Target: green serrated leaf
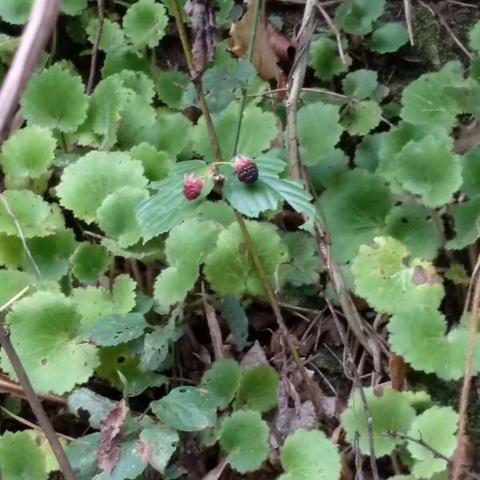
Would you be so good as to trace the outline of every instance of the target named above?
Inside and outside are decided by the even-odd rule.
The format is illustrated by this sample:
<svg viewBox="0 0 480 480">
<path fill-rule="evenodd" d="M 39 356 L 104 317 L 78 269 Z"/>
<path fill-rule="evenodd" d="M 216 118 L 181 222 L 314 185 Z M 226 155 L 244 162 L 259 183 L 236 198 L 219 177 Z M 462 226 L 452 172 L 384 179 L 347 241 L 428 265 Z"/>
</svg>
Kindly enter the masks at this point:
<svg viewBox="0 0 480 480">
<path fill-rule="evenodd" d="M 204 271 L 207 278 L 212 288 L 219 293 L 237 295 L 244 293 L 254 295 L 264 295 L 263 287 L 252 260 L 246 249 L 239 225 L 233 224 L 220 233 L 215 249 L 206 257 Z M 277 267 L 286 257 L 286 249 L 272 225 L 248 221 L 247 227 L 252 240 L 256 247 L 261 262 L 269 280 L 273 282 L 274 274 Z"/>
<path fill-rule="evenodd" d="M 470 150 L 461 158 L 462 166 L 462 173 L 463 181 L 462 190 L 471 198 L 472 198 L 480 194 L 480 147 L 475 147 Z"/>
<path fill-rule="evenodd" d="M 0 237 L 0 265 L 6 267 L 10 269 L 16 269 L 21 267 L 23 263 L 24 256 L 24 252 L 22 243 L 20 238 L 12 235 L 7 235 L 1 232 Z"/>
<path fill-rule="evenodd" d="M 96 462 L 96 453 L 100 440 L 101 435 L 98 431 L 97 432 L 78 438 L 67 446 L 65 450 L 68 458 L 76 475 L 77 480 L 91 480 L 97 472 L 98 468 Z"/>
<path fill-rule="evenodd" d="M 278 401 L 277 394 L 277 390 L 279 381 L 277 372 L 274 368 L 267 364 L 261 364 L 242 372 L 239 386 L 235 402 L 235 406 L 249 408 L 261 412 L 265 412 L 270 410 L 276 406 Z"/>
<path fill-rule="evenodd" d="M 107 18 L 103 20 L 102 33 L 98 47 L 101 50 L 105 52 L 114 51 L 125 44 L 125 36 L 120 25 Z M 92 18 L 86 28 L 86 32 L 90 43 L 95 44 L 97 35 L 99 22 L 98 18 Z"/>
<path fill-rule="evenodd" d="M 139 441 L 142 447 L 146 449 L 148 463 L 159 472 L 163 474 L 168 464 L 170 459 L 177 449 L 180 439 L 178 433 L 174 430 L 157 425 L 145 428 L 141 433 Z"/>
<path fill-rule="evenodd" d="M 480 21 L 477 21 L 469 33 L 469 46 L 478 53 L 480 53 Z"/>
<path fill-rule="evenodd" d="M 333 443 L 328 439 L 324 433 L 318 430 L 307 431 L 303 429 L 299 429 L 288 436 L 280 450 L 280 461 L 286 473 L 280 476 L 278 480 L 339 480 L 341 471 L 341 463 L 340 456 L 337 449 Z"/>
<path fill-rule="evenodd" d="M 86 382 L 99 362 L 94 345 L 82 344 L 77 336 L 80 325 L 80 317 L 71 301 L 59 293 L 47 292 L 38 292 L 17 302 L 6 317 L 6 321 L 9 325 L 11 340 L 20 357 L 30 379 L 35 389 L 40 392 L 51 392 L 62 394 L 70 390 L 78 383 Z M 15 376 L 12 368 L 2 351 L 2 368 L 9 374 Z M 64 375 L 67 370 L 69 375 Z"/>
<path fill-rule="evenodd" d="M 0 163 L 5 174 L 14 177 L 37 177 L 45 173 L 53 162 L 56 145 L 56 141 L 53 137 L 48 129 L 34 126 L 30 126 L 16 131 L 3 145 L 0 159 Z"/>
<path fill-rule="evenodd" d="M 347 56 L 344 64 L 338 54 L 338 49 L 335 41 L 327 37 L 322 37 L 311 43 L 310 52 L 310 63 L 314 69 L 316 77 L 324 81 L 332 80 L 336 76 L 348 70 L 352 60 Z"/>
<path fill-rule="evenodd" d="M 395 52 L 408 42 L 408 33 L 405 27 L 400 22 L 392 22 L 384 25 L 374 31 L 370 39 L 369 44 L 371 50 L 381 54 Z"/>
<path fill-rule="evenodd" d="M 409 308 L 413 305 L 426 307 L 434 309 L 439 306 L 444 293 L 440 277 L 436 273 L 435 269 L 431 263 L 417 259 L 411 259 L 407 249 L 401 242 L 389 237 L 379 237 L 374 240 L 373 246 L 361 245 L 359 252 L 352 265 L 352 270 L 355 280 L 355 289 L 356 293 L 366 299 L 370 305 L 378 311 L 397 313 Z"/>
<path fill-rule="evenodd" d="M 216 410 L 212 399 L 209 393 L 204 390 L 193 387 L 179 387 L 170 391 L 170 393 L 159 400 L 155 401 L 151 403 L 151 408 L 155 415 L 164 423 L 180 431 L 199 431 L 214 425 L 216 421 Z"/>
<path fill-rule="evenodd" d="M 225 408 L 233 399 L 236 393 L 240 383 L 241 372 L 239 364 L 234 359 L 221 359 L 214 362 L 210 368 L 205 372 L 202 378 L 202 384 L 208 391 L 212 397 L 216 405 L 220 408 Z"/>
<path fill-rule="evenodd" d="M 230 466 L 241 473 L 257 470 L 266 459 L 268 455 L 268 438 L 269 432 L 268 425 L 262 419 L 259 413 L 255 411 L 246 410 L 235 412 L 222 422 L 220 433 L 220 446 L 228 453 L 227 460 Z"/>
<path fill-rule="evenodd" d="M 377 102 L 367 100 L 363 101 L 350 103 L 342 114 L 342 125 L 346 130 L 346 131 L 352 135 L 365 135 L 378 126 L 381 120 L 382 109 Z"/>
<path fill-rule="evenodd" d="M 86 118 L 88 104 L 81 78 L 62 68 L 61 64 L 56 64 L 51 67 L 33 75 L 26 86 L 21 102 L 21 111 L 27 121 L 46 128 L 57 129 L 63 132 L 71 132 L 77 129 Z M 59 97 L 63 101 L 58 101 Z"/>
<path fill-rule="evenodd" d="M 110 261 L 110 257 L 106 248 L 97 244 L 86 242 L 81 242 L 71 257 L 72 265 L 72 269 L 75 276 L 80 280 L 84 282 L 93 282 L 108 269 Z"/>
<path fill-rule="evenodd" d="M 75 16 L 80 14 L 87 6 L 88 0 L 63 0 L 61 7 L 61 12 L 67 15 Z"/>
<path fill-rule="evenodd" d="M 361 69 L 348 73 L 342 81 L 343 90 L 346 95 L 361 100 L 371 97 L 378 85 L 378 75 L 376 71 Z"/>
<path fill-rule="evenodd" d="M 454 219 L 456 236 L 447 242 L 447 247 L 451 249 L 458 250 L 465 248 L 465 247 L 474 243 L 480 235 L 480 195 L 470 200 L 452 207 L 452 214 Z"/>
<path fill-rule="evenodd" d="M 158 73 L 156 77 L 156 87 L 158 98 L 169 107 L 175 109 L 182 109 L 183 105 L 183 101 L 182 101 L 185 89 L 190 82 L 190 77 L 184 72 L 177 70 L 166 70 Z M 202 83 L 203 85 L 205 81 L 203 77 Z"/>
<path fill-rule="evenodd" d="M 347 0 L 338 6 L 336 13 L 336 20 L 339 27 L 349 33 L 357 35 L 364 35 L 371 32 L 373 22 L 382 14 L 385 7 L 385 0 Z"/>
<path fill-rule="evenodd" d="M 221 307 L 222 315 L 229 327 L 232 333 L 238 350 L 241 351 L 246 346 L 248 335 L 248 319 L 244 310 L 239 300 L 235 297 L 231 295 L 225 295 Z"/>
<path fill-rule="evenodd" d="M 324 217 L 332 238 L 333 255 L 341 263 L 351 260 L 356 254 L 360 246 L 370 241 L 382 231 L 386 218 L 392 207 L 392 201 L 390 191 L 380 177 L 359 169 L 355 169 L 339 177 L 338 181 L 330 185 L 320 198 L 319 205 L 321 213 Z"/>
<path fill-rule="evenodd" d="M 93 340 L 94 344 L 104 346 L 114 346 L 122 343 L 126 343 L 143 335 L 145 329 L 148 325 L 142 314 L 136 313 L 131 313 L 123 315 L 108 315 L 101 318 L 91 326 L 87 335 Z"/>
<path fill-rule="evenodd" d="M 172 169 L 174 163 L 169 153 L 163 151 L 159 151 L 152 145 L 144 142 L 131 149 L 130 154 L 133 158 L 142 162 L 146 177 L 152 181 L 157 181 L 161 180 L 169 175 Z"/>
<path fill-rule="evenodd" d="M 24 24 L 28 19 L 32 4 L 33 0 L 2 0 L 0 3 L 0 16 L 5 22 L 13 24 Z"/>
<path fill-rule="evenodd" d="M 406 433 L 415 417 L 415 410 L 411 407 L 408 396 L 401 392 L 385 388 L 382 394 L 377 394 L 373 388 L 364 389 L 365 395 L 371 420 L 371 426 L 376 457 L 381 457 L 390 453 L 403 440 L 385 435 L 389 432 Z M 346 432 L 346 439 L 353 444 L 357 435 L 359 448 L 362 453 L 368 455 L 370 451 L 367 421 L 364 404 L 358 391 L 349 400 L 349 406 L 341 416 L 342 425 Z"/>
</svg>

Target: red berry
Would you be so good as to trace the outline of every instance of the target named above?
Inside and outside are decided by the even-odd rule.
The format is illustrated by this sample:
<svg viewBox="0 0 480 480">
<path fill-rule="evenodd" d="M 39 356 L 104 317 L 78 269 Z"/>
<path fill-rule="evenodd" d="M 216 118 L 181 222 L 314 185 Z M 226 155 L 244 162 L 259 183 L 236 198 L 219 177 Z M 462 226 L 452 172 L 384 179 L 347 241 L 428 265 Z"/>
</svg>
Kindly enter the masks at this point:
<svg viewBox="0 0 480 480">
<path fill-rule="evenodd" d="M 233 167 L 236 174 L 239 180 L 244 183 L 248 184 L 252 184 L 256 182 L 258 178 L 258 168 L 256 164 L 253 160 L 248 157 L 242 155 L 238 155 L 234 160 Z"/>
<path fill-rule="evenodd" d="M 185 176 L 184 180 L 183 189 L 183 193 L 186 199 L 190 201 L 196 199 L 200 194 L 204 184 L 203 179 L 197 178 L 192 174 Z"/>
</svg>

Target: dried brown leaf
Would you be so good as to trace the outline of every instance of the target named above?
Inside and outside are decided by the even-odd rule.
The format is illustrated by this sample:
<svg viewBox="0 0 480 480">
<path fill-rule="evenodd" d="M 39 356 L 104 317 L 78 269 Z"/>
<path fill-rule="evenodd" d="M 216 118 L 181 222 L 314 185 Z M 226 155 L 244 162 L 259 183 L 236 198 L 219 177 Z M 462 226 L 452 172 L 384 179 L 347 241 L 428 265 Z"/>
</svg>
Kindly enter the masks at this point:
<svg viewBox="0 0 480 480">
<path fill-rule="evenodd" d="M 406 374 L 408 370 L 408 367 L 403 358 L 393 353 L 390 353 L 389 360 L 389 365 L 392 388 L 399 391 L 403 390 L 405 382 Z"/>
<path fill-rule="evenodd" d="M 126 403 L 123 399 L 117 405 L 108 415 L 102 424 L 101 429 L 101 440 L 96 456 L 98 468 L 110 474 L 118 462 L 120 455 L 120 433 L 124 423 L 128 410 Z"/>
</svg>

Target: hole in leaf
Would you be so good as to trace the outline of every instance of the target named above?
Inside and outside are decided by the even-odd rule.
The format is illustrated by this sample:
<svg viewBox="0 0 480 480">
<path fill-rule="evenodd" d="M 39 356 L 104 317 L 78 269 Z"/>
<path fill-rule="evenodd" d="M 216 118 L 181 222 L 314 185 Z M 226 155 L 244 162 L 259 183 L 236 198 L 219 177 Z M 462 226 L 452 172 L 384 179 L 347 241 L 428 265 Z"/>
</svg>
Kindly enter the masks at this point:
<svg viewBox="0 0 480 480">
<path fill-rule="evenodd" d="M 125 362 L 126 358 L 123 356 L 119 356 L 117 359 L 117 363 L 121 364 Z"/>
</svg>

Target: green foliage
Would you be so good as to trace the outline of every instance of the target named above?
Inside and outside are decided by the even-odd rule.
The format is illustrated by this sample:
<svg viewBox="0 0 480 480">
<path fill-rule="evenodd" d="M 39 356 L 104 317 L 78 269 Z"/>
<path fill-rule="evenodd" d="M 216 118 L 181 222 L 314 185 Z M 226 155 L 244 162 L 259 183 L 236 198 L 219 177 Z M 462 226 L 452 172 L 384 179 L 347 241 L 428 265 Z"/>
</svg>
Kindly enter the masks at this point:
<svg viewBox="0 0 480 480">
<path fill-rule="evenodd" d="M 371 101 L 362 101 L 358 102 L 353 102 L 347 106 L 342 118 L 342 125 L 349 134 L 353 135 L 366 135 L 380 123 L 382 110 L 378 103 Z"/>
<path fill-rule="evenodd" d="M 448 242 L 448 247 L 455 250 L 461 249 L 471 244 L 473 244 L 480 235 L 479 224 L 480 218 L 479 213 L 480 197 L 476 197 L 466 202 L 453 206 L 452 209 L 452 215 L 454 220 L 456 236 Z"/>
<path fill-rule="evenodd" d="M 415 410 L 411 407 L 408 397 L 404 393 L 385 388 L 382 394 L 377 394 L 372 388 L 364 389 L 364 393 L 371 418 L 371 428 L 376 456 L 380 457 L 390 454 L 398 443 L 402 441 L 386 434 L 393 432 L 406 434 L 415 416 Z M 349 401 L 348 409 L 342 413 L 341 420 L 348 442 L 353 443 L 358 434 L 358 444 L 361 452 L 366 455 L 370 454 L 368 423 L 365 413 L 365 406 L 362 400 L 360 392 L 356 391 Z"/>
<path fill-rule="evenodd" d="M 400 22 L 392 22 L 384 25 L 374 31 L 370 40 L 369 45 L 371 50 L 380 53 L 388 53 L 397 51 L 397 50 L 408 42 L 408 34 L 406 29 Z"/>
<path fill-rule="evenodd" d="M 349 57 L 346 57 L 344 64 L 338 54 L 337 46 L 335 41 L 327 37 L 321 37 L 312 43 L 310 50 L 310 63 L 314 69 L 316 77 L 324 81 L 332 80 L 336 76 L 348 70 L 351 61 Z"/>
<path fill-rule="evenodd" d="M 159 72 L 156 78 L 156 90 L 159 99 L 169 107 L 176 109 L 182 109 L 183 101 L 184 90 L 190 82 L 188 75 L 183 72 L 176 70 L 168 70 Z"/>
<path fill-rule="evenodd" d="M 77 129 L 86 118 L 88 103 L 80 77 L 73 75 L 59 64 L 55 64 L 51 67 L 33 75 L 27 85 L 22 97 L 21 106 L 22 113 L 27 121 L 51 129 L 57 129 L 62 132 L 71 132 Z M 59 97 L 63 101 L 58 101 Z"/>
<path fill-rule="evenodd" d="M 101 50 L 105 52 L 114 51 L 120 47 L 125 41 L 125 36 L 119 24 L 107 18 L 104 21 L 102 29 L 102 35 L 98 47 Z M 93 18 L 88 25 L 86 29 L 90 43 L 95 44 L 98 28 L 99 21 L 97 18 Z"/>
<path fill-rule="evenodd" d="M 470 47 L 478 53 L 480 53 L 480 21 L 478 21 L 470 31 L 469 34 L 469 43 Z"/>
<path fill-rule="evenodd" d="M 2 0 L 0 7 L 0 17 L 5 21 L 12 24 L 22 24 L 26 22 L 28 18 L 32 4 L 32 0 Z"/>
<path fill-rule="evenodd" d="M 61 11 L 67 15 L 73 16 L 78 15 L 87 7 L 87 4 L 88 0 L 63 0 L 61 7 Z"/>
<path fill-rule="evenodd" d="M 231 359 L 224 359 L 215 361 L 212 365 L 205 373 L 202 378 L 202 385 L 207 389 L 219 408 L 224 408 L 232 401 L 240 384 L 241 375 L 241 371 L 237 362 Z"/>
<path fill-rule="evenodd" d="M 148 325 L 142 314 L 136 313 L 131 313 L 124 315 L 109 315 L 102 317 L 90 328 L 89 335 L 96 345 L 107 346 L 112 346 L 128 342 L 142 336 L 144 330 Z"/>
<path fill-rule="evenodd" d="M 108 269 L 110 259 L 108 252 L 105 248 L 97 244 L 86 242 L 81 242 L 78 246 L 72 256 L 72 270 L 75 276 L 80 280 L 84 282 L 93 282 Z"/>
<path fill-rule="evenodd" d="M 146 448 L 149 453 L 148 460 L 150 464 L 159 472 L 163 474 L 170 459 L 176 450 L 180 439 L 178 433 L 174 430 L 155 425 L 144 429 L 140 435 L 140 443 Z"/>
<path fill-rule="evenodd" d="M 277 406 L 277 390 L 279 381 L 278 376 L 274 368 L 267 364 L 260 364 L 242 372 L 239 386 L 235 402 L 235 405 L 239 407 L 242 406 L 261 412 L 266 412 Z"/>
<path fill-rule="evenodd" d="M 378 85 L 378 77 L 377 72 L 370 70 L 360 69 L 346 75 L 342 82 L 343 90 L 346 95 L 361 100 L 371 97 Z"/>
<path fill-rule="evenodd" d="M 280 476 L 278 480 L 321 480 L 326 479 L 337 480 L 340 478 L 341 468 L 340 456 L 334 444 L 330 442 L 324 433 L 317 430 L 307 431 L 302 429 L 298 429 L 292 434 L 288 436 L 280 450 L 280 459 L 282 466 L 287 473 Z"/>
<path fill-rule="evenodd" d="M 56 145 L 56 142 L 49 130 L 35 126 L 31 126 L 19 130 L 6 141 L 3 145 L 0 163 L 4 172 L 13 177 L 37 177 L 46 172 L 48 168 L 53 162 Z"/>
<path fill-rule="evenodd" d="M 222 422 L 220 433 L 220 444 L 224 450 L 228 453 L 227 460 L 231 467 L 243 474 L 244 473 L 258 469 L 268 456 L 268 439 L 269 431 L 267 423 L 263 420 L 258 412 L 251 410 L 242 410 L 234 413 Z"/>
<path fill-rule="evenodd" d="M 344 30 L 349 33 L 357 35 L 363 35 L 371 32 L 373 23 L 383 12 L 385 5 L 385 0 L 346 0 L 337 8 L 336 15 L 336 20 L 339 26 Z"/>
</svg>

